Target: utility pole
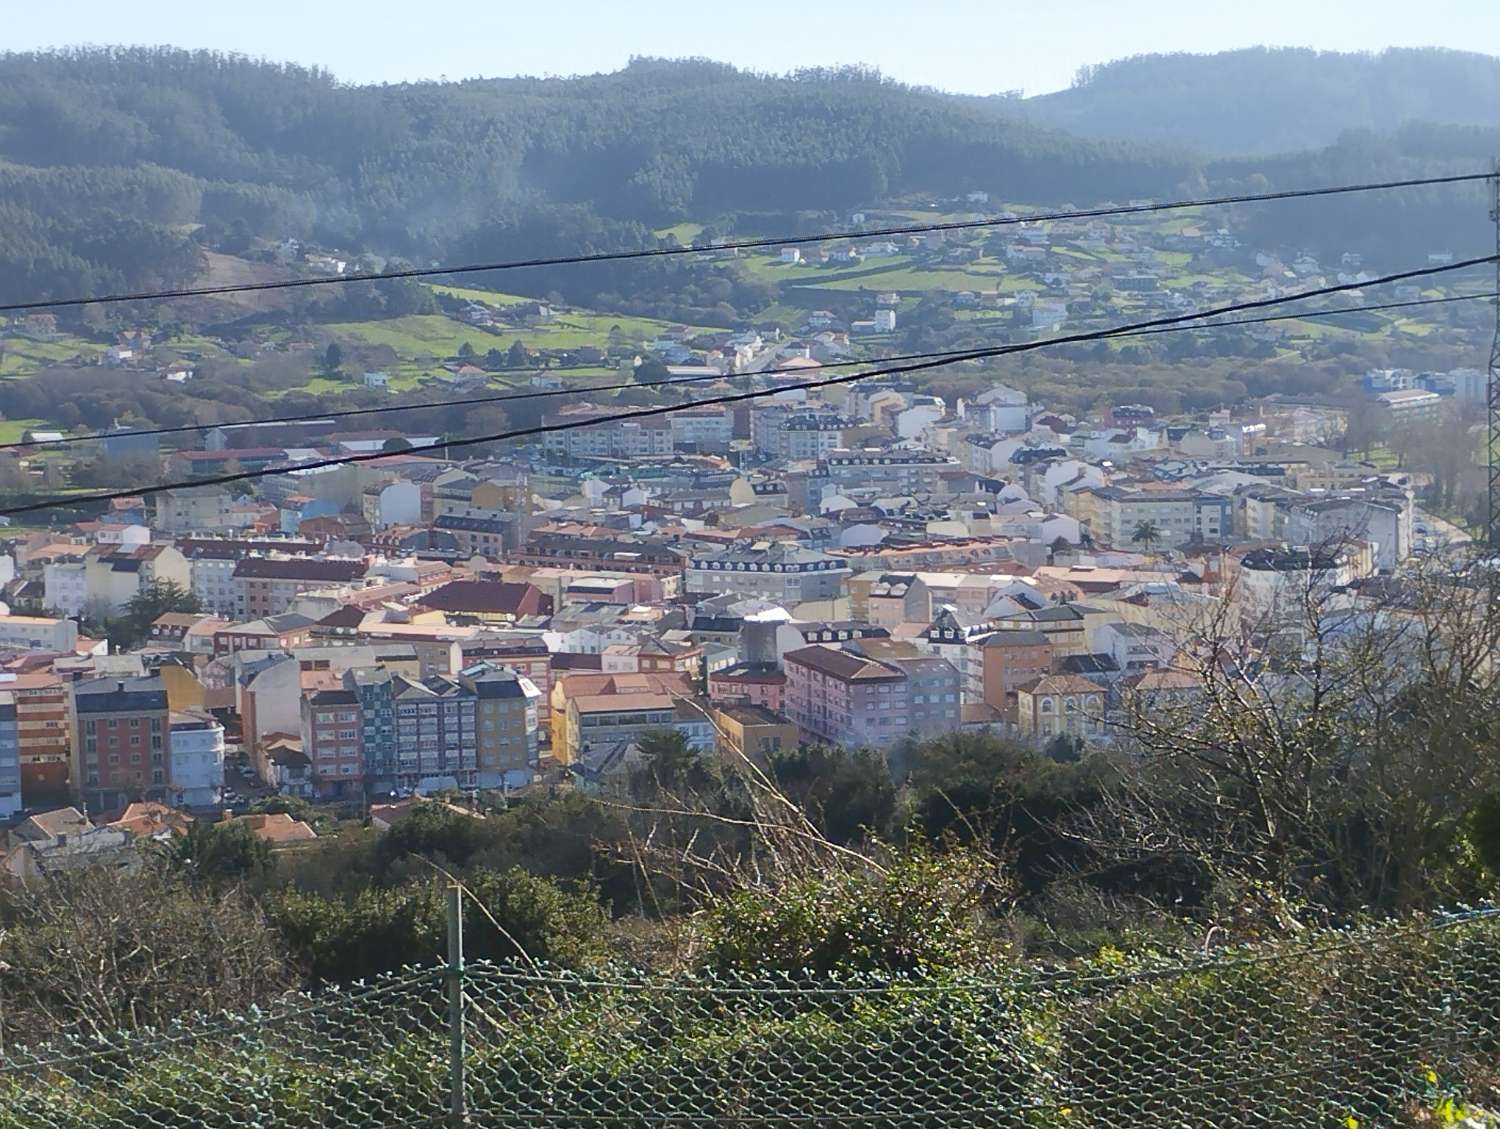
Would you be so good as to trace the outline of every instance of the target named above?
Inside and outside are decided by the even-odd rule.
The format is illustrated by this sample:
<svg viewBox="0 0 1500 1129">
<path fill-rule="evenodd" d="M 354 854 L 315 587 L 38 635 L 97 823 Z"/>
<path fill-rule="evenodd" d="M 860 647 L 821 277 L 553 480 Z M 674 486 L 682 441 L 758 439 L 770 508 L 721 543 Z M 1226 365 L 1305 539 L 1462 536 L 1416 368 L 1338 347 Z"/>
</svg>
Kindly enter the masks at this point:
<svg viewBox="0 0 1500 1129">
<path fill-rule="evenodd" d="M 462 887 L 455 882 L 447 888 L 447 929 L 448 959 L 447 972 L 449 1033 L 450 1040 L 449 1075 L 450 1088 L 449 1103 L 450 1127 L 457 1129 L 467 1124 L 465 1065 L 464 964 Z"/>
<path fill-rule="evenodd" d="M 1487 546 L 1491 559 L 1490 568 L 1492 579 L 1495 571 L 1494 557 L 1500 556 L 1500 298 L 1496 298 L 1495 326 L 1487 373 L 1486 395 L 1487 407 L 1487 471 L 1488 477 Z M 1494 225 L 1496 259 L 1495 263 L 1496 293 L 1500 293 L 1500 157 L 1494 163 L 1492 176 L 1488 182 L 1491 192 L 1490 216 Z"/>
</svg>

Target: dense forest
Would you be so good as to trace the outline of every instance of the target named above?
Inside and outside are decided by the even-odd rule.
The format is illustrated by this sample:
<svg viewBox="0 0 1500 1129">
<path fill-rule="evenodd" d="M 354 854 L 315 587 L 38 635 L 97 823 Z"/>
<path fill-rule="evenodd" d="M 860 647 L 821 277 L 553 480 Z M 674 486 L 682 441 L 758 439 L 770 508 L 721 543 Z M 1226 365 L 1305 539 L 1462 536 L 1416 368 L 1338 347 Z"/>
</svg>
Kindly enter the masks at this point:
<svg viewBox="0 0 1500 1129">
<path fill-rule="evenodd" d="M 1188 146 L 1214 156 L 1263 155 L 1331 145 L 1347 130 L 1366 130 L 1387 135 L 1412 122 L 1434 122 L 1465 126 L 1500 126 L 1500 59 L 1482 54 L 1440 49 L 1389 49 L 1375 55 L 1258 47 L 1206 55 L 1180 54 L 1136 56 L 1082 69 L 1070 89 L 1021 101 L 1002 97 L 972 100 L 1010 118 L 1016 115 L 1084 137 Z"/>
<path fill-rule="evenodd" d="M 1180 135 L 1090 141 L 1037 123 L 1049 99 L 989 103 L 908 87 L 858 67 L 770 77 L 703 60 L 639 59 L 612 75 L 353 87 L 320 70 L 162 47 L 0 55 L 0 301 L 182 284 L 203 275 L 203 247 L 232 251 L 262 239 L 296 238 L 339 249 L 413 261 L 518 257 L 649 246 L 657 226 L 694 219 L 716 234 L 821 230 L 853 209 L 896 199 L 952 198 L 980 188 L 997 200 L 1049 205 L 1270 188 L 1470 169 L 1493 146 L 1500 123 L 1490 120 L 1500 62 L 1456 53 L 1388 53 L 1377 58 L 1257 51 L 1222 56 L 1209 97 L 1198 58 L 1129 59 L 1094 70 L 1055 105 L 1082 107 L 1091 98 L 1123 116 L 1116 130 L 1078 109 L 1049 118 L 1083 132 L 1129 134 L 1133 123 L 1183 123 Z M 1337 210 L 1261 209 L 1254 235 L 1273 243 L 1374 252 L 1383 259 L 1468 244 L 1483 216 L 1449 192 L 1366 197 Z M 642 288 L 678 292 L 682 282 L 632 264 L 631 271 L 528 272 L 517 288 L 602 306 Z M 1273 158 L 1208 159 L 1158 141 L 1199 141 L 1191 124 L 1200 119 L 1223 133 L 1206 151 L 1248 153 L 1324 141 L 1334 124 L 1393 128 L 1390 133 L 1346 133 L 1325 147 Z M 1308 85 L 1339 87 L 1351 66 L 1365 76 L 1337 101 L 1311 96 Z M 1295 123 L 1296 135 L 1271 136 L 1261 120 Z M 1393 127 L 1422 112 L 1453 124 Z"/>
<path fill-rule="evenodd" d="M 3 265 L 9 289 L 30 295 L 179 280 L 195 272 L 185 225 L 238 228 L 257 236 L 310 238 L 341 247 L 423 257 L 521 239 L 612 245 L 641 245 L 646 224 L 739 211 L 838 210 L 901 193 L 991 187 L 1019 199 L 1055 199 L 1081 192 L 1091 198 L 1168 192 L 1192 172 L 1188 163 L 1133 146 L 1086 142 L 962 106 L 941 95 L 914 91 L 861 71 L 831 71 L 768 79 L 716 63 L 639 61 L 619 73 L 565 80 L 513 80 L 357 88 L 340 85 L 327 72 L 162 48 L 0 56 L 0 174 L 5 190 Z M 142 229 L 122 231 L 95 247 L 83 236 L 113 214 L 135 216 Z"/>
</svg>

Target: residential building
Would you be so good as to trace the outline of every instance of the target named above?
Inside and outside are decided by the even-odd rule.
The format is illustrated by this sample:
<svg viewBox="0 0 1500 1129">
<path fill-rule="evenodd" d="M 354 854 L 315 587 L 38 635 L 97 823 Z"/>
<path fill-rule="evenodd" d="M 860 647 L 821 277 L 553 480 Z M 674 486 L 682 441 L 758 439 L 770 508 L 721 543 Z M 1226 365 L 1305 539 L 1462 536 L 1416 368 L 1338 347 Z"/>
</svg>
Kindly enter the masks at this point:
<svg viewBox="0 0 1500 1129">
<path fill-rule="evenodd" d="M 1096 741 L 1106 738 L 1106 690 L 1098 684 L 1078 675 L 1050 674 L 1020 685 L 1017 690 L 1017 731 L 1024 735 L 1044 742 L 1064 735 L 1080 740 Z"/>
<path fill-rule="evenodd" d="M 401 675 L 392 679 L 392 698 L 395 709 L 397 778 L 398 788 L 478 788 L 477 693 L 456 678 L 432 674 L 422 680 Z"/>
<path fill-rule="evenodd" d="M 160 544 L 130 547 L 96 546 L 84 555 L 86 593 L 83 614 L 94 616 L 119 616 L 135 596 L 154 585 L 171 583 L 187 591 L 191 584 L 190 568 L 184 556 L 173 546 Z"/>
<path fill-rule="evenodd" d="M 786 714 L 805 740 L 854 747 L 886 748 L 907 735 L 927 736 L 960 726 L 958 671 L 946 660 L 928 657 L 892 657 L 882 661 L 862 655 L 856 648 L 862 644 L 850 644 L 846 650 L 817 645 L 788 652 L 782 657 L 787 679 L 785 695 Z"/>
<path fill-rule="evenodd" d="M 192 807 L 207 807 L 219 804 L 222 798 L 225 748 L 224 729 L 213 716 L 200 710 L 171 712 L 169 716 L 169 766 L 170 796 L 177 805 Z"/>
<path fill-rule="evenodd" d="M 851 578 L 848 585 L 851 617 L 889 630 L 908 623 L 926 623 L 932 615 L 930 592 L 919 575 L 912 573 L 864 573 Z"/>
<path fill-rule="evenodd" d="M 78 638 L 77 624 L 69 619 L 7 614 L 0 616 L 0 651 L 9 649 L 71 653 Z"/>
<path fill-rule="evenodd" d="M 787 717 L 761 706 L 750 704 L 726 704 L 714 709 L 719 752 L 739 758 L 748 758 L 763 767 L 774 753 L 796 750 L 799 742 L 797 727 Z"/>
<path fill-rule="evenodd" d="M 37 808 L 63 801 L 71 791 L 72 728 L 69 685 L 57 674 L 48 671 L 0 675 L 0 689 L 12 695 L 16 712 L 19 765 L 23 803 L 27 808 Z"/>
<path fill-rule="evenodd" d="M 458 674 L 458 681 L 475 696 L 477 786 L 484 788 L 518 788 L 531 784 L 539 765 L 539 712 L 542 696 L 539 688 L 527 678 L 505 667 L 483 663 L 465 669 Z"/>
<path fill-rule="evenodd" d="M 334 585 L 358 583 L 367 573 L 367 563 L 362 559 L 297 557 L 279 555 L 246 558 L 238 561 L 232 573 L 234 590 L 234 614 L 240 621 L 269 616 L 276 616 L 288 611 L 297 598 L 304 593 Z"/>
<path fill-rule="evenodd" d="M 836 599 L 843 596 L 851 570 L 847 563 L 833 556 L 784 542 L 755 542 L 743 541 L 726 548 L 695 550 L 689 558 L 685 578 L 686 590 L 691 593 L 731 593 L 744 596 L 760 596 L 791 608 L 805 602 Z"/>
<path fill-rule="evenodd" d="M 361 746 L 359 700 L 351 690 L 339 688 L 312 691 L 302 697 L 300 734 L 303 752 L 309 760 L 316 794 L 322 798 L 346 798 L 363 794 L 364 765 Z"/>
<path fill-rule="evenodd" d="M 995 632 L 984 639 L 981 651 L 982 661 L 983 701 L 1002 716 L 1006 723 L 1014 727 L 1018 720 L 1018 689 L 1052 672 L 1055 659 L 1054 645 L 1046 634 L 1031 630 L 1007 630 Z"/>
<path fill-rule="evenodd" d="M 526 618 L 551 616 L 554 602 L 536 587 L 528 583 L 472 580 L 457 580 L 444 585 L 420 597 L 418 603 L 421 608 L 475 619 L 487 623 L 507 623 Z"/>
<path fill-rule="evenodd" d="M 1118 670 L 1128 676 L 1148 670 L 1168 668 L 1172 662 L 1178 650 L 1176 643 L 1165 632 L 1145 624 L 1126 622 L 1105 624 L 1097 632 L 1096 643 L 1101 653 L 1110 654 Z"/>
<path fill-rule="evenodd" d="M 233 502 L 231 495 L 221 487 L 200 487 L 169 490 L 156 494 L 154 527 L 168 534 L 223 530 L 230 527 L 230 512 Z"/>
<path fill-rule="evenodd" d="M 291 649 L 307 645 L 311 640 L 316 621 L 300 613 L 285 612 L 241 623 L 226 624 L 213 632 L 213 650 L 216 655 L 232 654 L 247 650 L 277 651 Z"/>
<path fill-rule="evenodd" d="M 669 417 L 649 417 L 621 421 L 613 419 L 617 409 L 589 404 L 574 404 L 546 417 L 544 422 L 575 424 L 592 419 L 601 421 L 595 426 L 576 426 L 569 430 L 548 432 L 543 439 L 544 449 L 549 455 L 582 458 L 634 459 L 671 454 L 673 440 Z"/>
<path fill-rule="evenodd" d="M 75 683 L 72 688 L 72 721 L 73 743 L 71 766 L 74 790 L 91 810 L 108 810 L 139 799 L 165 800 L 169 796 L 170 764 L 168 755 L 169 713 L 167 691 L 160 677 L 127 679 L 103 678 Z"/>
<path fill-rule="evenodd" d="M 16 814 L 23 806 L 20 756 L 19 716 L 15 694 L 9 690 L 0 690 L 0 819 L 8 818 Z"/>
</svg>

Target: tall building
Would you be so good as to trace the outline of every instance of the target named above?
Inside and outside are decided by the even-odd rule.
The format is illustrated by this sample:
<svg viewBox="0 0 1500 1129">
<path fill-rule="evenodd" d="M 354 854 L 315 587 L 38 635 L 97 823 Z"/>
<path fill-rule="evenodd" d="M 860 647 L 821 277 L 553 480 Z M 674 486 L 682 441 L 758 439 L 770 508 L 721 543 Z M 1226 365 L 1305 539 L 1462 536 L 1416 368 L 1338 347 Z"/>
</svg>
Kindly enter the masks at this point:
<svg viewBox="0 0 1500 1129">
<path fill-rule="evenodd" d="M 7 818 L 17 813 L 23 807 L 19 753 L 18 711 L 14 693 L 9 691 L 0 691 L 0 818 Z"/>
<path fill-rule="evenodd" d="M 360 667 L 347 670 L 343 677 L 343 687 L 357 699 L 365 789 L 371 793 L 389 791 L 397 785 L 397 765 L 392 671 L 382 667 Z"/>
<path fill-rule="evenodd" d="M 392 696 L 395 712 L 397 785 L 402 788 L 429 786 L 439 782 L 451 787 L 472 788 L 479 786 L 477 767 L 476 694 L 453 678 L 435 674 L 421 680 L 398 674 L 392 681 Z"/>
<path fill-rule="evenodd" d="M 458 682 L 475 697 L 475 762 L 478 787 L 520 787 L 530 784 L 539 763 L 539 709 L 542 698 L 540 690 L 527 678 L 505 667 L 484 663 L 467 668 L 458 675 Z"/>
<path fill-rule="evenodd" d="M 110 810 L 140 799 L 167 800 L 170 781 L 167 747 L 169 716 L 167 692 L 161 677 L 128 679 L 104 678 L 75 683 L 72 695 L 73 732 L 72 775 L 75 791 L 91 810 Z"/>
<path fill-rule="evenodd" d="M 223 727 L 208 713 L 198 710 L 172 711 L 169 716 L 169 767 L 170 795 L 175 803 L 192 807 L 216 806 L 222 799 L 225 744 Z"/>
<path fill-rule="evenodd" d="M 920 655 L 897 654 L 892 647 L 890 657 L 872 658 L 859 652 L 857 643 L 844 650 L 823 646 L 811 646 L 788 652 L 782 658 L 786 674 L 785 713 L 806 740 L 850 747 L 887 748 L 906 736 L 926 737 L 957 728 L 962 721 L 958 670 L 945 659 Z"/>
<path fill-rule="evenodd" d="M 56 674 L 49 672 L 31 672 L 15 675 L 0 675 L 0 688 L 13 696 L 16 711 L 19 765 L 23 806 L 30 808 L 47 807 L 65 802 L 69 798 L 71 779 L 72 729 L 69 686 Z"/>
<path fill-rule="evenodd" d="M 364 769 L 360 741 L 360 715 L 358 699 L 351 690 L 338 688 L 315 690 L 304 694 L 301 701 L 301 733 L 303 753 L 309 760 L 316 795 L 325 798 L 345 798 L 364 794 Z"/>
</svg>

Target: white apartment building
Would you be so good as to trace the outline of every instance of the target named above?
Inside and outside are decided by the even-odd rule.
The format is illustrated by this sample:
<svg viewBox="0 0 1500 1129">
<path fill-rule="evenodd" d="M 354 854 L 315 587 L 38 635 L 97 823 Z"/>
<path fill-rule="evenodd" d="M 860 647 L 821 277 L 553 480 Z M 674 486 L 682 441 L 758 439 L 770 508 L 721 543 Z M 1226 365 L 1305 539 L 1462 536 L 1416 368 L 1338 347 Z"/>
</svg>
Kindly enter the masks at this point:
<svg viewBox="0 0 1500 1129">
<path fill-rule="evenodd" d="M 170 790 L 176 802 L 190 807 L 213 806 L 221 803 L 225 752 L 224 729 L 210 714 L 194 711 L 173 711 L 169 720 L 169 774 Z"/>
</svg>

